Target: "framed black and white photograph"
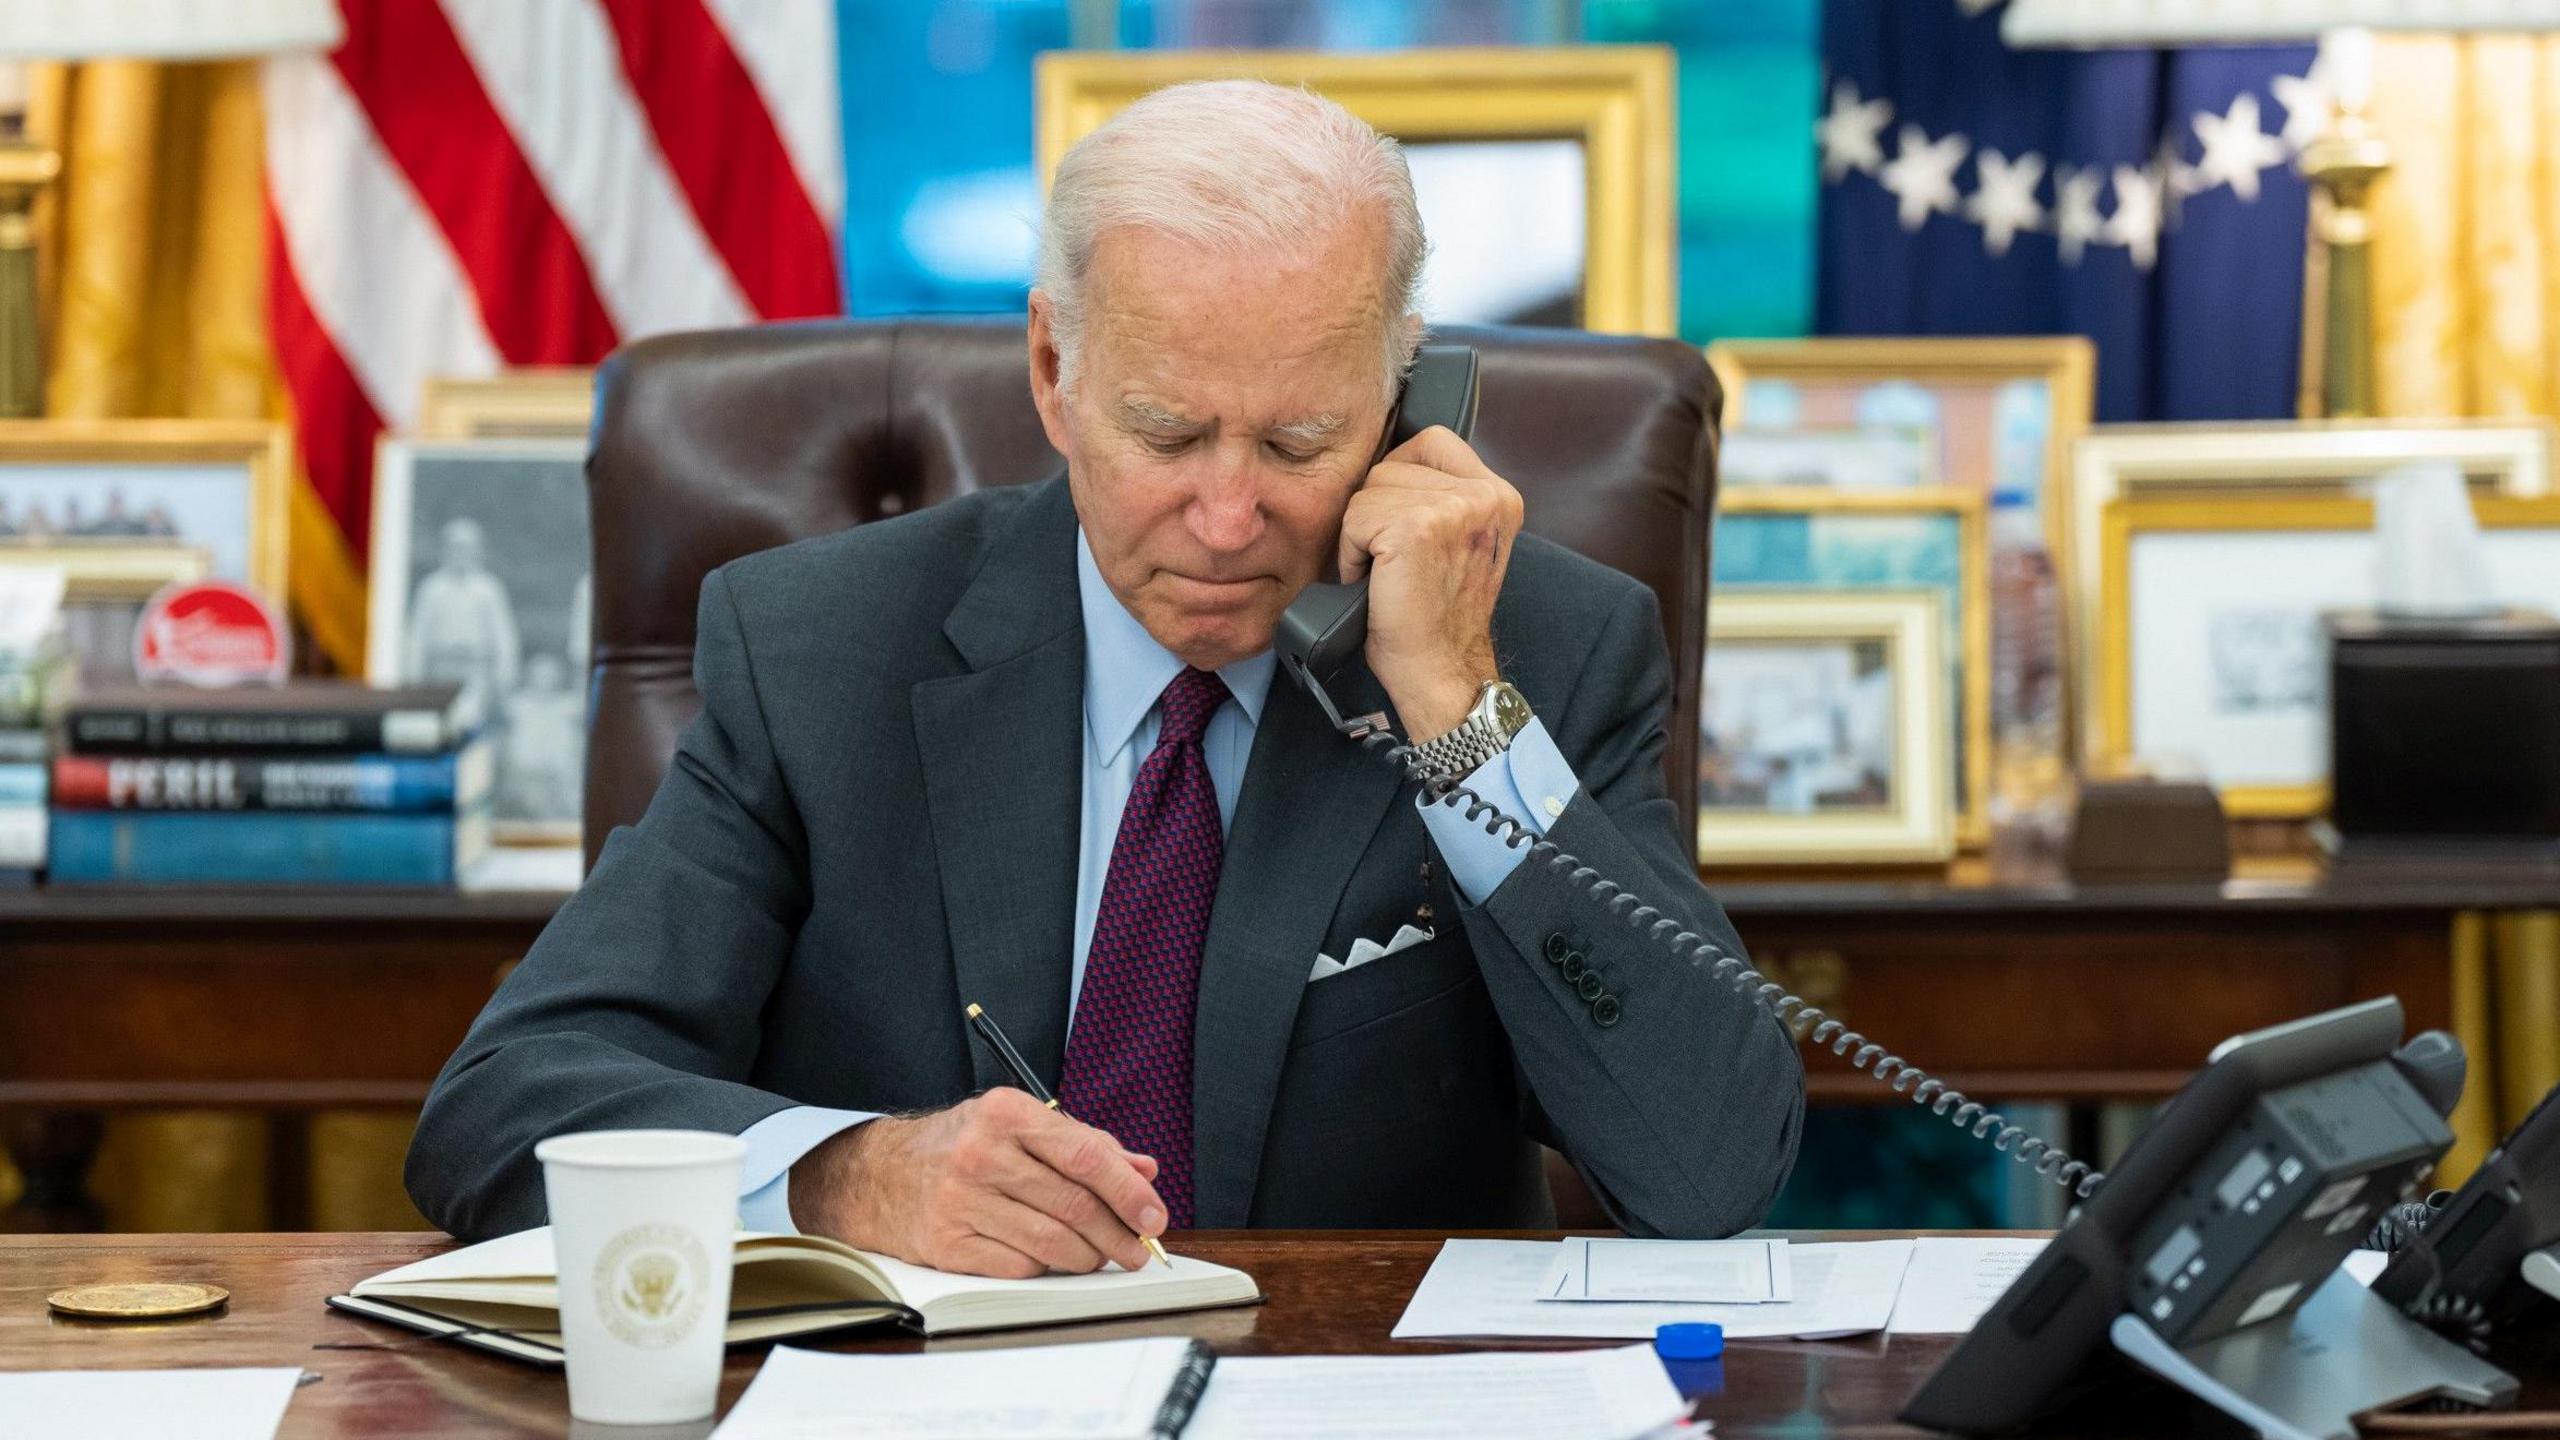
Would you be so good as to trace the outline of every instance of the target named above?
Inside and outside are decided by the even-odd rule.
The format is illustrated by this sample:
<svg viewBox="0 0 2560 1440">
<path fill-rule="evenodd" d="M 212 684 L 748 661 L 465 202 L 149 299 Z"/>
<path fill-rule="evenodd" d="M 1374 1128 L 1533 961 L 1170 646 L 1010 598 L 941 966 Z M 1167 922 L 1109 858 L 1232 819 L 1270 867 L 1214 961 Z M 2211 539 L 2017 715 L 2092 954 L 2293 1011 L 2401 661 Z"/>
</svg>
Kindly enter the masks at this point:
<svg viewBox="0 0 2560 1440">
<path fill-rule="evenodd" d="M 1942 600 L 1935 591 L 1794 591 L 1726 592 L 1712 604 L 1700 717 L 1697 858 L 1702 865 L 1932 862 L 1949 858 L 1956 846 L 1954 795 L 1949 783 L 1952 718 L 1947 698 Z"/>
<path fill-rule="evenodd" d="M 407 441 L 385 439 L 377 458 L 368 637 L 368 678 L 381 683 L 458 683 L 482 697 L 496 762 L 492 823 L 500 843 L 575 847 L 580 840 L 592 565 L 582 440 Z"/>
</svg>

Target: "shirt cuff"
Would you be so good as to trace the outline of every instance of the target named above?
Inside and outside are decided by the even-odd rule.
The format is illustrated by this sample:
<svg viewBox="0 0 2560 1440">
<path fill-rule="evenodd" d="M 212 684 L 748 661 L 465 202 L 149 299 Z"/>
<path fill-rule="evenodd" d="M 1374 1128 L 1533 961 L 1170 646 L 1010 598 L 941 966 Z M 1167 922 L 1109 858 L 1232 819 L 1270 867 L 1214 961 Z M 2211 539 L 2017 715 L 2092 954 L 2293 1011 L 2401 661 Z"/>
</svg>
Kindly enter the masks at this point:
<svg viewBox="0 0 2560 1440">
<path fill-rule="evenodd" d="M 747 1148 L 741 1164 L 739 1217 L 746 1230 L 787 1236 L 800 1234 L 792 1218 L 788 1191 L 790 1168 L 815 1147 L 842 1131 L 880 1117 L 876 1113 L 803 1106 L 775 1112 L 746 1129 L 740 1137 Z"/>
<path fill-rule="evenodd" d="M 1539 719 L 1534 717 L 1505 751 L 1488 760 L 1462 781 L 1467 788 L 1541 837 L 1579 792 L 1579 781 Z M 1488 816 L 1468 821 L 1463 800 L 1453 795 L 1438 805 L 1427 805 L 1416 795 L 1426 828 L 1446 863 L 1459 894 L 1470 905 L 1482 905 L 1524 858 L 1525 847 L 1514 847 L 1484 830 Z"/>
</svg>

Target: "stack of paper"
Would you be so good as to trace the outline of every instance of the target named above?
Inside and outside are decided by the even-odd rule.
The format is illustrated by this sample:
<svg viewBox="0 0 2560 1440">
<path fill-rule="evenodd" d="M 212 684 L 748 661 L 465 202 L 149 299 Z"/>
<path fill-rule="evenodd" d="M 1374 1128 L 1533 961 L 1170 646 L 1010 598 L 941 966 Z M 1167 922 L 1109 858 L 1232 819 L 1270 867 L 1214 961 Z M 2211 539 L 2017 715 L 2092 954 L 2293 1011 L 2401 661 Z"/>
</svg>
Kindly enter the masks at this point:
<svg viewBox="0 0 2560 1440">
<path fill-rule="evenodd" d="M 1785 1239 L 1690 1241 L 1577 1237 L 1558 1242 L 1558 1252 L 1539 1296 L 1545 1300 L 1578 1302 L 1651 1301 L 1687 1303 L 1762 1304 L 1792 1299 L 1789 1245 Z"/>
<path fill-rule="evenodd" d="M 185 1435 L 190 1440 L 272 1440 L 303 1374 L 298 1368 L 207 1369 L 136 1371 L 65 1371 L 0 1374 L 0 1436 L 38 1440 L 62 1437 Z"/>
<path fill-rule="evenodd" d="M 1248 1357 L 1221 1360 L 1183 1440 L 1453 1440 L 1633 1440 L 1672 1425 L 1689 1410 L 1649 1345 L 1603 1350 L 1389 1357 Z"/>
<path fill-rule="evenodd" d="M 1650 1340 L 1660 1325 L 1701 1321 L 1721 1324 L 1728 1338 L 1816 1338 L 1880 1330 L 1891 1317 L 1913 1241 L 1800 1243 L 1789 1247 L 1792 1299 L 1754 1304 L 1707 1304 L 1654 1301 L 1601 1301 L 1561 1304 L 1542 1299 L 1558 1252 L 1554 1242 L 1452 1240 L 1446 1243 L 1392 1333 L 1398 1339 L 1474 1337 L 1613 1338 Z"/>
<path fill-rule="evenodd" d="M 1205 1394 L 1181 1433 L 1185 1440 L 1466 1440 L 1631 1440 L 1669 1431 L 1689 1410 L 1647 1345 L 1612 1350 L 1400 1357 L 1223 1358 L 1210 1373 Z M 1159 1404 L 1187 1346 L 1181 1340 L 1140 1340 L 917 1355 L 845 1355 L 777 1348 L 715 1434 L 714 1440 L 1000 1440 L 1144 1440 L 1157 1434 Z"/>
<path fill-rule="evenodd" d="M 2041 1253 L 2048 1242 L 2042 1238 L 2010 1237 L 1923 1237 L 1918 1240 L 1887 1327 L 1893 1334 L 1959 1334 L 1967 1332 Z"/>
</svg>

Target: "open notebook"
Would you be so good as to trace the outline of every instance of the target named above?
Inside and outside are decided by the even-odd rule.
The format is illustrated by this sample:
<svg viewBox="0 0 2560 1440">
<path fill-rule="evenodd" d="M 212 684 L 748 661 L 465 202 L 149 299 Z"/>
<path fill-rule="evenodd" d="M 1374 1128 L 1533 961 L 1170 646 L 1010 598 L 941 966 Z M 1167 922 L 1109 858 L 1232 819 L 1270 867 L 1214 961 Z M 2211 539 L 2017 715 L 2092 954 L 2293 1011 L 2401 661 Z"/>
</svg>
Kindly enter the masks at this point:
<svg viewBox="0 0 2560 1440">
<path fill-rule="evenodd" d="M 948 1274 L 822 1238 L 741 1232 L 737 1237 L 727 1342 L 734 1345 L 870 1324 L 899 1323 L 928 1335 L 1081 1321 L 1251 1303 L 1262 1299 L 1255 1281 L 1241 1271 L 1178 1255 L 1144 1269 L 1009 1280 Z M 326 1302 L 335 1309 L 401 1325 L 537 1364 L 562 1364 L 552 1232 L 546 1227 L 504 1236 L 373 1276 Z"/>
</svg>

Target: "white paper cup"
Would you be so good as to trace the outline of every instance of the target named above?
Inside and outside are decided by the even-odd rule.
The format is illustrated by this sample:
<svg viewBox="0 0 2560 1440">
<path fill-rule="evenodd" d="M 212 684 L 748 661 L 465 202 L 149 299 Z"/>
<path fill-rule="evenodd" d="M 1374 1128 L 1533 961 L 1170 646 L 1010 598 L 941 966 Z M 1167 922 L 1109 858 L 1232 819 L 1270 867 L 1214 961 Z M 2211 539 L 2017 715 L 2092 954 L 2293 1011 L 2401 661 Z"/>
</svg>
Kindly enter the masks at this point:
<svg viewBox="0 0 2560 1440">
<path fill-rule="evenodd" d="M 577 1421 L 610 1424 L 675 1424 L 702 1419 L 714 1412 L 724 1350 L 743 1142 L 736 1135 L 682 1130 L 630 1130 L 564 1135 L 538 1143 L 553 1231 L 571 1415 Z"/>
</svg>

